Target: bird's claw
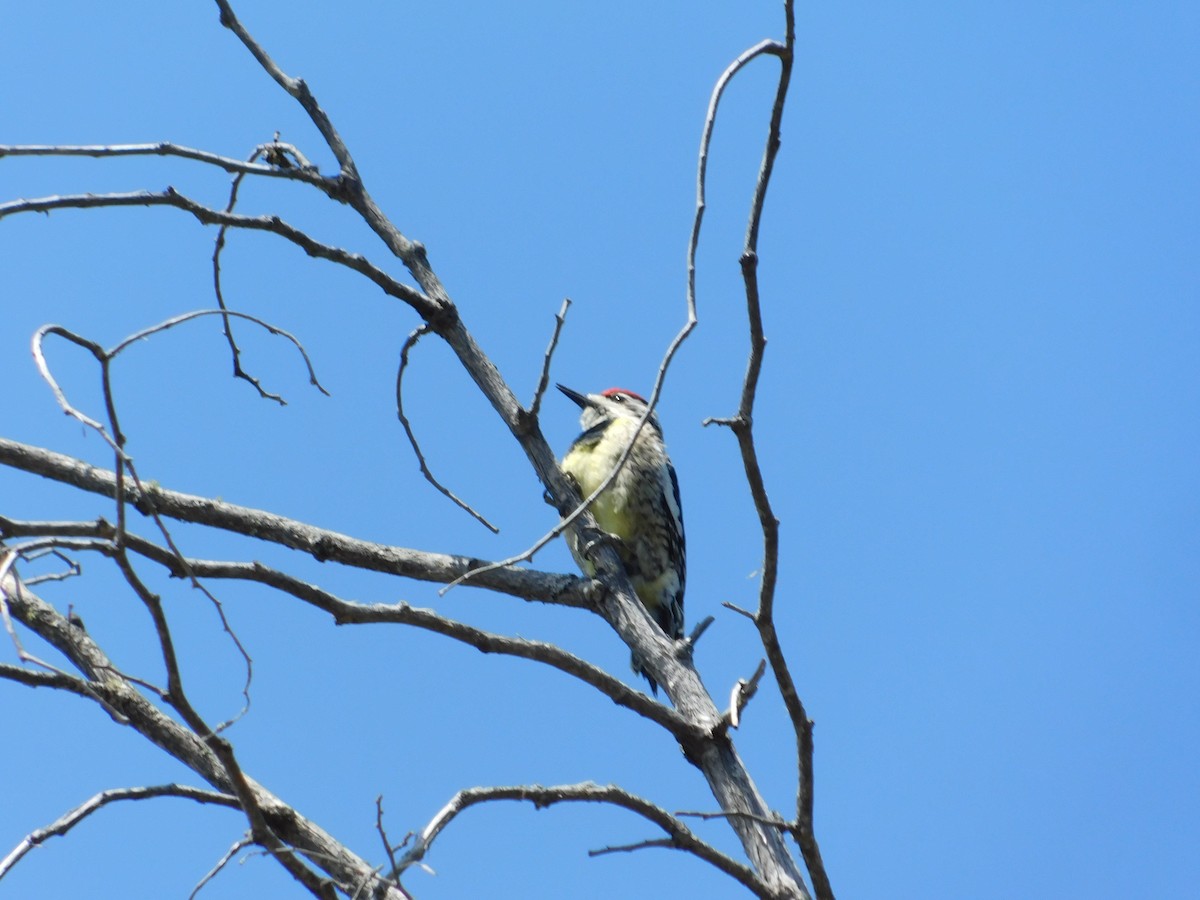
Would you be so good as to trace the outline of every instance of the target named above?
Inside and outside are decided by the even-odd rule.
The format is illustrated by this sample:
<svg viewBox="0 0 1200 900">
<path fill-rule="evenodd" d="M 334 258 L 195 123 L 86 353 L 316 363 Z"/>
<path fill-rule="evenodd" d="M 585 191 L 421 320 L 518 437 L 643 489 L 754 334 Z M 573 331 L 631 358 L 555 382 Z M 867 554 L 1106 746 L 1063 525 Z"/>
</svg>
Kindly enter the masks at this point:
<svg viewBox="0 0 1200 900">
<path fill-rule="evenodd" d="M 580 552 L 587 559 L 592 560 L 592 551 L 601 546 L 610 546 L 624 559 L 625 543 L 619 536 L 599 529 L 585 528 L 580 531 L 582 540 Z"/>
</svg>

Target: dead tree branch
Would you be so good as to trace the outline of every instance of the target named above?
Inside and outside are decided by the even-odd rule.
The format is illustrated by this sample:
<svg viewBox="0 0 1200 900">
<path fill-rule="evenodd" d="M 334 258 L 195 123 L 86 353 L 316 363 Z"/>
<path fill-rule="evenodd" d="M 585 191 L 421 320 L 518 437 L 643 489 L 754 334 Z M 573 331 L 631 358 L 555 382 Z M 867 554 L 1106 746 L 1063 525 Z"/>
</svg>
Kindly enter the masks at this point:
<svg viewBox="0 0 1200 900">
<path fill-rule="evenodd" d="M 267 513 L 161 489 L 139 481 L 128 462 L 114 409 L 109 408 L 115 469 L 109 473 L 45 450 L 0 439 L 0 462 L 116 499 L 118 520 L 113 533 L 119 567 L 154 619 L 165 664 L 172 706 L 186 724 L 173 721 L 119 675 L 85 632 L 72 644 L 60 638 L 67 621 L 25 590 L 8 602 L 18 619 L 42 635 L 88 675 L 90 688 L 146 737 L 190 766 L 218 790 L 234 794 L 249 822 L 253 838 L 316 896 L 330 896 L 335 888 L 351 894 L 368 885 L 376 896 L 399 897 L 401 892 L 243 774 L 230 746 L 195 715 L 186 699 L 161 605 L 139 578 L 129 558 L 135 543 L 124 522 L 128 505 L 148 515 L 199 523 L 259 538 L 349 565 L 447 584 L 484 566 L 480 561 L 371 544 Z M 370 279 L 389 295 L 407 304 L 449 346 L 520 445 L 561 514 L 578 516 L 578 526 L 595 527 L 585 504 L 562 475 L 538 425 L 466 327 L 420 243 L 409 239 L 385 216 L 366 189 L 347 146 L 305 82 L 287 75 L 245 29 L 226 0 L 216 0 L 222 24 L 234 33 L 269 76 L 300 104 L 340 165 L 338 178 L 322 180 L 323 191 L 354 209 L 411 274 L 418 287 L 401 284 L 364 257 L 318 241 L 275 216 L 246 216 L 213 209 L 173 190 L 44 198 L 0 204 L 0 218 L 18 212 L 127 206 L 166 206 L 188 212 L 204 224 L 264 231 L 294 243 L 310 255 L 336 262 Z M 597 577 L 607 588 L 592 606 L 635 652 L 671 698 L 675 711 L 656 718 L 680 741 L 687 759 L 700 768 L 752 865 L 735 870 L 761 887 L 760 896 L 808 898 L 801 874 L 776 828 L 765 824 L 773 818 L 721 723 L 722 717 L 691 664 L 653 624 L 631 586 L 614 548 L 602 546 L 596 556 Z M 581 580 L 524 571 L 509 566 L 473 574 L 472 583 L 528 599 L 563 603 L 562 596 L 584 596 Z M 709 112 L 714 117 L 717 98 L 730 78 L 754 57 L 770 52 L 785 65 L 771 130 L 776 142 L 794 41 L 791 4 L 788 0 L 786 46 L 767 41 L 743 55 L 720 80 Z M 651 411 L 658 401 L 670 362 L 696 324 L 694 256 L 704 202 L 701 194 L 690 251 L 687 321 L 668 346 L 649 395 Z M 544 649 L 435 617 L 423 625 L 489 649 L 537 658 Z M 387 613 L 416 621 L 429 612 L 399 605 Z M 369 615 L 358 606 L 337 608 L 348 620 Z M 761 207 L 767 180 L 761 176 L 755 203 Z M 176 553 L 176 564 L 186 567 L 198 562 Z M 305 591 L 312 598 L 329 604 L 337 598 Z M 588 681 L 587 669 L 571 672 Z M 682 833 L 663 826 L 673 839 Z"/>
<path fill-rule="evenodd" d="M 614 805 L 636 813 L 661 828 L 668 836 L 665 841 L 644 842 L 641 846 L 662 846 L 686 851 L 709 863 L 737 880 L 759 897 L 772 898 L 776 896 L 749 867 L 732 859 L 698 838 L 676 817 L 639 796 L 613 785 L 604 786 L 591 783 L 551 786 L 529 785 L 482 787 L 459 791 L 434 817 L 416 837 L 412 848 L 400 859 L 392 874 L 396 879 L 407 869 L 424 858 L 437 836 L 461 813 L 475 805 L 500 800 L 529 801 L 538 809 L 565 802 L 590 802 Z"/>
<path fill-rule="evenodd" d="M 337 624 L 398 624 L 423 629 L 474 647 L 484 653 L 496 653 L 540 662 L 573 676 L 597 689 L 618 705 L 624 706 L 662 725 L 682 743 L 704 738 L 676 713 L 595 666 L 552 644 L 495 634 L 406 603 L 386 604 L 365 604 L 342 599 L 325 590 L 260 563 L 255 563 L 180 558 L 174 552 L 134 535 L 126 535 L 126 549 L 162 565 L 175 576 L 208 579 L 235 579 L 263 584 L 286 593 L 329 614 Z M 104 538 L 113 534 L 113 527 L 102 520 L 94 523 L 40 523 L 22 522 L 0 517 L 0 536 L 21 537 L 34 533 L 59 535 L 95 536 L 101 540 L 77 545 L 77 550 L 94 550 L 112 558 L 120 556 L 116 548 Z M 156 626 L 166 627 L 156 618 Z"/>
<path fill-rule="evenodd" d="M 166 784 L 153 786 L 112 789 L 100 792 L 51 823 L 28 834 L 0 863 L 0 880 L 31 850 L 53 837 L 64 835 L 90 815 L 111 803 L 128 800 L 134 801 L 165 797 L 175 797 L 193 800 L 202 804 L 214 804 L 237 809 L 236 799 L 228 794 L 177 784 Z"/>
<path fill-rule="evenodd" d="M 48 212 L 63 209 L 115 208 L 133 206 L 153 207 L 162 206 L 176 208 L 189 213 L 205 225 L 221 225 L 273 233 L 295 244 L 311 256 L 342 265 L 371 280 L 387 294 L 408 304 L 424 317 L 436 318 L 442 310 L 419 291 L 393 279 L 362 256 L 318 241 L 276 216 L 248 216 L 219 211 L 191 199 L 169 187 L 162 192 L 142 191 L 123 193 L 65 195 L 12 201 L 0 204 L 0 219 L 14 214 L 28 212 Z"/>
<path fill-rule="evenodd" d="M 173 491 L 149 483 L 127 488 L 126 499 L 130 506 L 147 516 L 151 508 L 172 519 L 209 526 L 285 546 L 324 561 L 431 582 L 446 583 L 481 563 L 476 559 L 391 546 L 365 541 L 278 515 L 209 498 Z M 0 437 L 0 463 L 113 499 L 117 494 L 116 474 L 62 454 Z M 472 583 L 476 586 L 528 600 L 584 607 L 588 602 L 582 591 L 586 581 L 572 576 L 516 568 L 496 570 Z"/>
<path fill-rule="evenodd" d="M 112 158 L 132 156 L 171 156 L 208 164 L 232 174 L 258 175 L 297 181 L 309 184 L 332 196 L 335 191 L 329 180 L 319 175 L 314 167 L 305 160 L 292 167 L 246 162 L 206 151 L 166 142 L 107 145 L 0 145 L 0 158 L 7 157 L 82 156 L 96 158 Z M 299 155 L 297 150 L 287 145 L 293 153 Z"/>
<path fill-rule="evenodd" d="M 422 325 L 412 331 L 402 346 L 397 374 L 395 391 L 397 414 L 418 462 L 420 470 L 425 478 L 441 493 L 495 534 L 500 530 L 468 504 L 437 480 L 430 469 L 409 420 L 404 411 L 403 398 L 403 377 L 408 364 L 408 354 L 422 336 L 428 332 L 428 325 Z"/>
<path fill-rule="evenodd" d="M 779 563 L 779 523 L 771 507 L 754 440 L 753 409 L 766 346 L 757 274 L 758 260 L 757 244 L 768 186 L 781 142 L 781 123 L 794 60 L 795 36 L 793 1 L 786 0 L 786 37 L 784 45 L 763 42 L 742 55 L 726 70 L 712 98 L 702 146 L 698 194 L 697 231 L 703 203 L 703 175 L 717 102 L 730 76 L 757 56 L 767 52 L 779 58 L 780 72 L 766 142 L 751 204 L 741 263 L 747 307 L 750 352 L 737 415 L 728 419 L 711 419 L 705 422 L 729 426 L 737 438 L 749 488 L 763 533 L 763 562 L 758 611 L 752 615 L 796 734 L 798 778 L 796 836 L 818 900 L 833 900 L 834 896 L 813 830 L 813 767 L 812 721 L 808 718 L 780 642 L 773 615 Z"/>
<path fill-rule="evenodd" d="M 172 719 L 140 693 L 132 683 L 115 673 L 119 671 L 91 636 L 74 626 L 49 604 L 31 592 L 11 573 L 0 582 L 0 591 L 15 618 L 53 646 L 86 676 L 87 691 L 71 691 L 119 712 L 129 726 L 201 777 L 223 795 L 234 795 L 243 812 L 255 818 L 251 828 L 266 829 L 254 834 L 256 842 L 268 842 L 275 858 L 315 896 L 332 897 L 333 885 L 348 894 L 365 881 L 378 884 L 374 897 L 401 900 L 404 895 L 379 880 L 370 865 L 246 775 L 236 765 L 226 741 L 220 738 L 206 740 L 186 725 Z M 0 667 L 0 676 L 8 676 L 14 667 Z M 37 686 L 53 686 L 43 679 Z M 15 678 L 18 683 L 30 683 L 28 679 Z"/>
</svg>

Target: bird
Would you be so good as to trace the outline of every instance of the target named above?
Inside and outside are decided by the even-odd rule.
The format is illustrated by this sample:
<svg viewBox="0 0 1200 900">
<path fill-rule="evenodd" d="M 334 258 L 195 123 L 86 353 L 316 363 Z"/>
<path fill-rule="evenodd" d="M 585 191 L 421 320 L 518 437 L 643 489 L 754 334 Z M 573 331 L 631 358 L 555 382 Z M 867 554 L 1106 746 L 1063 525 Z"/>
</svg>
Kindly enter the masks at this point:
<svg viewBox="0 0 1200 900">
<path fill-rule="evenodd" d="M 640 431 L 626 460 L 614 480 L 589 507 L 601 530 L 611 537 L 637 595 L 658 626 L 674 641 L 683 638 L 684 616 L 683 602 L 686 578 L 686 543 L 678 479 L 666 449 L 657 413 L 652 413 Z M 558 389 L 581 408 L 581 431 L 564 456 L 560 468 L 573 481 L 584 498 L 590 496 L 613 471 L 649 406 L 645 398 L 627 389 L 613 388 L 587 395 L 558 384 Z M 585 574 L 593 577 L 596 566 L 586 557 L 593 544 L 568 531 L 566 537 L 571 554 Z M 634 672 L 646 678 L 653 694 L 657 695 L 657 683 L 634 656 L 630 662 Z"/>
</svg>

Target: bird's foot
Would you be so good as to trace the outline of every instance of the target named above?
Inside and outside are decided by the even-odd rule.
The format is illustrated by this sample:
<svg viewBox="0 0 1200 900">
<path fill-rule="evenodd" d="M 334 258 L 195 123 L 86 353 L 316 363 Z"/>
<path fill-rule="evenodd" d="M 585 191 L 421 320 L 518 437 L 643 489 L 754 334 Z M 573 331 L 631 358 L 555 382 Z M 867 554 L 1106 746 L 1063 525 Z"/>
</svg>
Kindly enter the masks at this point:
<svg viewBox="0 0 1200 900">
<path fill-rule="evenodd" d="M 583 557 L 593 562 L 591 553 L 599 547 L 607 546 L 613 548 L 624 560 L 626 553 L 626 546 L 624 541 L 617 535 L 595 528 L 581 528 L 580 533 L 581 541 L 580 552 Z"/>
</svg>

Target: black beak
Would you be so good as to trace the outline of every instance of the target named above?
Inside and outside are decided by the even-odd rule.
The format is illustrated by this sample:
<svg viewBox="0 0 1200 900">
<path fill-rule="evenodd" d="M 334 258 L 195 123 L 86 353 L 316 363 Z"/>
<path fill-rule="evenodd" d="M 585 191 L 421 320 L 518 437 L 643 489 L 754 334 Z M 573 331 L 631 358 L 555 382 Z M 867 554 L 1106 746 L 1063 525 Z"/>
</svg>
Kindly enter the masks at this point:
<svg viewBox="0 0 1200 900">
<path fill-rule="evenodd" d="M 561 384 L 557 384 L 558 389 L 581 408 L 586 407 L 589 402 L 586 396 Z"/>
</svg>

